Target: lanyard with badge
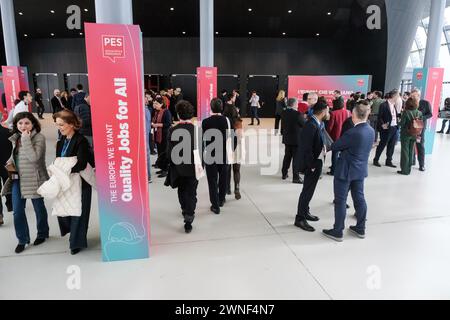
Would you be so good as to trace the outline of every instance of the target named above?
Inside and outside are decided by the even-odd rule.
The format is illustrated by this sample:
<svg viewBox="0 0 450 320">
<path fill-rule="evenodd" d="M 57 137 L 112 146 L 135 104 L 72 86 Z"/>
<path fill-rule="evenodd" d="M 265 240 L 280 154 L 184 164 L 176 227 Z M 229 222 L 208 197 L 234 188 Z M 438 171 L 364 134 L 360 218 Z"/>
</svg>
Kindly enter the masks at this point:
<svg viewBox="0 0 450 320">
<path fill-rule="evenodd" d="M 70 145 L 71 140 L 67 139 L 64 142 L 63 147 L 61 153 L 61 157 L 65 157 L 67 152 Z"/>
</svg>

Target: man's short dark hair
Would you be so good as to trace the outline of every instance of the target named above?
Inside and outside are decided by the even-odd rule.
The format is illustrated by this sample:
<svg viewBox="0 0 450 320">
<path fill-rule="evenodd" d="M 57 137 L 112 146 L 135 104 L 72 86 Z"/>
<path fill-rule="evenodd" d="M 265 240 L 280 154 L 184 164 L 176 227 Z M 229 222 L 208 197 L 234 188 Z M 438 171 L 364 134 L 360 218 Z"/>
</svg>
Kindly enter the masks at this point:
<svg viewBox="0 0 450 320">
<path fill-rule="evenodd" d="M 344 105 L 344 100 L 340 98 L 336 99 L 335 98 L 332 102 L 333 106 L 333 110 L 340 110 L 344 108 L 345 104 Z"/>
<path fill-rule="evenodd" d="M 228 93 L 226 97 L 226 101 L 228 102 L 232 100 L 234 98 L 234 94 L 232 93 Z"/>
<path fill-rule="evenodd" d="M 83 85 L 81 84 L 77 84 L 77 86 L 76 86 L 78 90 L 83 90 Z"/>
<path fill-rule="evenodd" d="M 222 100 L 218 98 L 213 98 L 215 99 L 212 99 L 210 104 L 211 108 L 211 111 L 214 113 L 222 113 L 223 111 L 223 104 Z"/>
<path fill-rule="evenodd" d="M 391 99 L 400 93 L 399 92 L 397 89 L 393 89 L 395 90 L 391 90 L 387 95 L 387 98 L 390 99 Z"/>
<path fill-rule="evenodd" d="M 22 101 L 23 101 L 25 97 L 29 94 L 29 91 L 20 91 L 18 97 L 19 95 L 19 99 Z"/>
<path fill-rule="evenodd" d="M 328 108 L 328 106 L 325 102 L 321 101 L 318 101 L 313 107 L 313 111 L 314 115 L 317 115 L 321 113 Z"/>
<path fill-rule="evenodd" d="M 358 101 L 353 109 L 353 112 L 355 112 L 358 119 L 361 120 L 367 120 L 367 119 L 370 114 L 371 110 L 369 101 L 365 100 L 361 100 L 359 101 Z"/>
<path fill-rule="evenodd" d="M 181 120 L 190 120 L 194 115 L 194 108 L 191 103 L 185 100 L 181 100 L 176 104 L 175 108 L 177 113 Z"/>
<path fill-rule="evenodd" d="M 382 98 L 383 97 L 383 93 L 380 91 L 375 91 L 373 92 L 378 98 Z"/>
<path fill-rule="evenodd" d="M 71 92 L 75 92 L 78 91 L 74 88 L 71 88 L 70 91 Z"/>
<path fill-rule="evenodd" d="M 308 99 L 308 97 L 309 93 L 304 93 L 302 99 L 303 101 L 307 101 Z"/>
</svg>

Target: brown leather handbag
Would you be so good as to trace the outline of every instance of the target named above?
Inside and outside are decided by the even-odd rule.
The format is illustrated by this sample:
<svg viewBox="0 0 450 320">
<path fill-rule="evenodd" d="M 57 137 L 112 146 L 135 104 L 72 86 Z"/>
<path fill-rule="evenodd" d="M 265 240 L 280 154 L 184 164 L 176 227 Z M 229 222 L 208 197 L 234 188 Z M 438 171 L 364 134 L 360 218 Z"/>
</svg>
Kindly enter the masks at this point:
<svg viewBox="0 0 450 320">
<path fill-rule="evenodd" d="M 14 164 L 12 163 L 8 163 L 5 165 L 5 169 L 7 170 L 9 178 L 12 178 L 12 174 L 13 175 L 18 173 L 16 168 Z"/>
</svg>

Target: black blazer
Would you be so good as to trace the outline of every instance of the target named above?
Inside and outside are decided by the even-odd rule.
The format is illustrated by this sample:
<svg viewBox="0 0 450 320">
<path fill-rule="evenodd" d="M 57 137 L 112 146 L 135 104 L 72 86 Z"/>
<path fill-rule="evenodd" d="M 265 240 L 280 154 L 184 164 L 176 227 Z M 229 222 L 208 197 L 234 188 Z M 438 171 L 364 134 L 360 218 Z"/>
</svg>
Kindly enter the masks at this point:
<svg viewBox="0 0 450 320">
<path fill-rule="evenodd" d="M 86 168 L 88 162 L 92 167 L 96 167 L 95 166 L 94 158 L 90 148 L 89 143 L 85 137 L 78 132 L 77 131 L 72 138 L 65 156 L 70 157 L 76 156 L 78 160 L 77 164 L 72 168 L 71 173 L 78 173 Z M 64 143 L 66 139 L 65 135 L 60 137 L 62 138 L 57 142 L 56 151 L 56 157 L 60 157 Z"/>
<path fill-rule="evenodd" d="M 168 143 L 167 154 L 171 169 L 175 168 L 179 176 L 184 177 L 195 177 L 194 156 L 193 156 L 195 133 L 195 128 L 193 124 L 187 123 L 182 123 L 170 128 L 168 136 Z M 186 136 L 180 131 L 188 132 L 190 140 L 189 142 L 190 146 L 190 151 L 189 162 L 185 163 L 177 164 L 174 163 L 172 157 L 172 151 L 174 147 L 181 143 L 183 145 L 187 143 L 182 139 Z M 183 159 L 184 157 L 184 152 L 183 148 L 180 153 L 176 155 L 179 156 Z M 182 137 L 174 137 L 174 141 L 172 141 L 172 136 L 178 133 Z"/>
<path fill-rule="evenodd" d="M 8 140 L 11 135 L 11 131 L 7 129 L 0 125 L 0 151 L 1 149 L 0 156 L 0 176 L 5 177 L 8 175 L 7 171 L 4 166 L 9 159 L 11 155 L 12 149 L 12 145 L 10 141 Z"/>
<path fill-rule="evenodd" d="M 300 140 L 301 129 L 304 127 L 305 123 L 304 117 L 302 113 L 296 110 L 289 108 L 281 112 L 281 132 L 283 136 L 283 144 L 293 146 L 297 146 Z"/>
<path fill-rule="evenodd" d="M 392 117 L 392 115 L 388 101 L 384 101 L 380 106 L 378 115 L 377 130 L 380 130 L 378 131 L 384 130 L 382 127 L 383 124 L 387 123 L 389 124 L 388 129 L 391 127 Z M 399 116 L 397 113 L 397 121 L 399 125 L 400 118 L 399 120 Z"/>
<path fill-rule="evenodd" d="M 221 132 L 221 137 L 223 147 L 222 148 L 222 162 L 217 164 L 227 164 L 226 157 L 226 142 L 228 125 L 226 116 L 221 115 L 214 115 L 207 118 L 202 121 L 202 131 L 203 137 L 207 133 L 209 129 L 215 129 Z M 204 149 L 205 150 L 207 146 L 214 142 L 215 137 L 208 141 L 203 139 Z M 215 159 L 216 155 L 215 154 L 217 150 L 213 150 L 210 156 Z"/>
<path fill-rule="evenodd" d="M 298 145 L 299 163 L 300 172 L 306 172 L 307 169 L 315 169 L 316 158 L 318 159 L 323 148 L 323 141 L 320 132 L 320 128 L 315 119 L 311 118 L 311 119 L 307 121 L 302 131 L 301 138 Z"/>
<path fill-rule="evenodd" d="M 63 105 L 61 100 L 61 104 L 58 100 L 56 96 L 54 96 L 51 100 L 52 109 L 54 114 L 63 110 Z"/>
<path fill-rule="evenodd" d="M 420 100 L 418 109 L 422 114 L 424 122 L 424 129 L 426 129 L 427 125 L 427 120 L 433 117 L 431 105 L 428 101 L 424 100 Z"/>
</svg>

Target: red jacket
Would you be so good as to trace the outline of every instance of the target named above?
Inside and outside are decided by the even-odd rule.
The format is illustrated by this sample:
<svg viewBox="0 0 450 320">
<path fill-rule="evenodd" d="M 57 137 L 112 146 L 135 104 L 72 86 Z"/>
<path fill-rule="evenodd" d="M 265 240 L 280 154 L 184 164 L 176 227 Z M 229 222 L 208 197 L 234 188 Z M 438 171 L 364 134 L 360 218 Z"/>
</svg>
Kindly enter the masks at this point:
<svg viewBox="0 0 450 320">
<path fill-rule="evenodd" d="M 343 108 L 345 109 L 336 110 L 331 113 L 330 121 L 329 121 L 328 125 L 327 130 L 330 136 L 333 140 L 334 141 L 338 140 L 341 136 L 343 123 L 350 117 L 350 113 L 347 109 Z"/>
<path fill-rule="evenodd" d="M 309 105 L 305 102 L 302 101 L 298 103 L 298 111 L 304 113 L 302 114 L 306 114 L 309 108 Z"/>
</svg>

